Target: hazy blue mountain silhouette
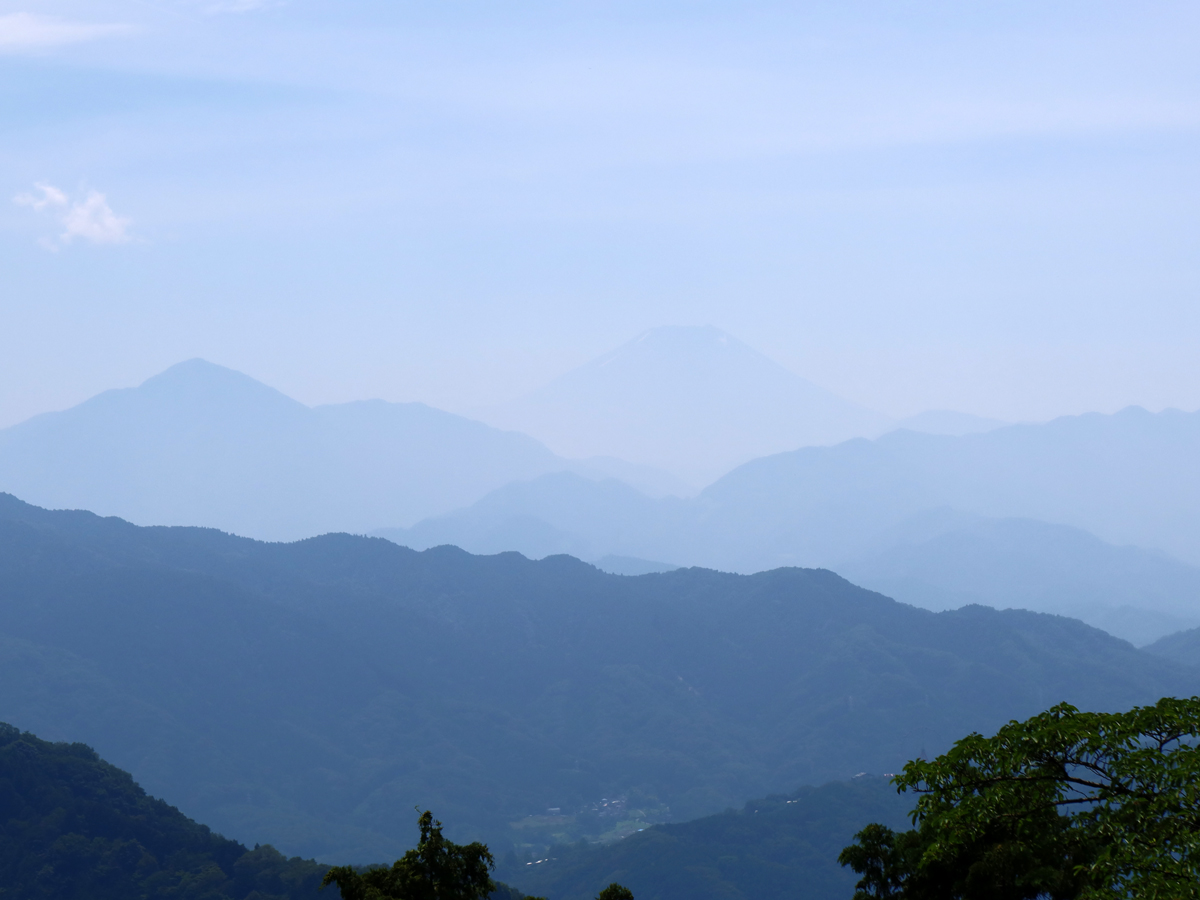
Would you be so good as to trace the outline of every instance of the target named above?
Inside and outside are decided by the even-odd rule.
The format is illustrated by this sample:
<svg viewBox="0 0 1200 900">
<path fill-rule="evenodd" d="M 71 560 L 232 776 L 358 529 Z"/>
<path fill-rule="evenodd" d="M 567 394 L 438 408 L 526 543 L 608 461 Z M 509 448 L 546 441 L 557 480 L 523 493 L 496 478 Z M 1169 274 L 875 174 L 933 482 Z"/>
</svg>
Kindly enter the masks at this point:
<svg viewBox="0 0 1200 900">
<path fill-rule="evenodd" d="M 855 583 L 923 608 L 950 609 L 974 603 L 1001 608 L 1021 608 L 1073 617 L 1142 646 L 1165 635 L 1200 625 L 1200 569 L 1153 551 L 1111 545 L 1080 529 L 1027 519 L 992 519 L 937 509 L 912 519 L 878 540 L 878 548 L 833 568 Z"/>
<path fill-rule="evenodd" d="M 1194 628 L 1165 636 L 1144 648 L 1148 652 L 1176 662 L 1191 666 L 1200 667 L 1200 628 Z"/>
<path fill-rule="evenodd" d="M 0 719 L 50 738 L 84 740 L 160 796 L 234 839 L 333 861 L 394 859 L 411 841 L 413 804 L 438 810 L 454 839 L 483 838 L 502 852 L 530 835 L 511 826 L 549 808 L 581 808 L 603 797 L 627 796 L 678 820 L 717 811 L 749 798 L 867 771 L 888 772 L 920 751 L 937 752 L 968 730 L 989 730 L 1063 699 L 1085 707 L 1118 708 L 1200 688 L 1200 673 L 1145 653 L 1071 619 L 974 607 L 938 614 L 897 603 L 824 571 L 784 569 L 748 577 L 695 569 L 632 577 L 607 574 L 565 555 L 534 562 L 512 553 L 483 557 L 444 547 L 419 553 L 379 539 L 333 534 L 290 544 L 269 544 L 198 528 L 143 528 L 81 512 L 50 512 L 0 494 Z"/>
<path fill-rule="evenodd" d="M 832 448 L 809 448 L 752 461 L 706 488 L 700 500 L 718 510 L 711 515 L 723 524 L 718 544 L 745 568 L 797 563 L 834 563 L 866 551 L 879 534 L 930 508 L 947 507 L 986 516 L 1034 518 L 1084 529 L 1111 543 L 1159 549 L 1190 563 L 1200 563 L 1200 465 L 1200 414 L 1168 410 L 1155 415 L 1134 406 L 1113 415 L 1090 414 L 1060 418 L 1044 424 L 1007 426 L 987 433 L 955 437 L 930 435 L 901 430 L 872 441 L 852 441 Z"/>
<path fill-rule="evenodd" d="M 955 437 L 898 430 L 875 440 L 855 440 L 831 447 L 812 447 L 755 460 L 732 471 L 693 498 L 653 500 L 621 486 L 558 473 L 503 487 L 469 507 L 403 530 L 379 533 L 419 548 L 447 542 L 478 553 L 515 549 L 532 556 L 567 551 L 591 558 L 614 554 L 742 572 L 760 571 L 784 565 L 823 566 L 847 572 L 927 607 L 974 601 L 1000 606 L 1028 605 L 1049 611 L 1068 611 L 1141 643 L 1198 620 L 1195 567 L 1200 557 L 1200 414 L 1130 408 L 1114 415 L 1091 414 Z M 1020 521 L 974 526 L 979 517 Z M 961 519 L 945 519 L 938 510 L 961 512 Z"/>
<path fill-rule="evenodd" d="M 875 535 L 866 551 L 828 566 L 853 582 L 915 606 L 939 611 L 976 603 L 997 608 L 1019 608 L 1074 617 L 1140 646 L 1200 623 L 1200 569 L 1156 551 L 1107 543 L 1082 529 L 1021 518 L 996 519 L 942 508 L 927 510 Z M 689 529 L 699 542 L 704 540 L 705 510 L 688 501 L 656 502 L 617 482 L 599 482 L 563 472 L 502 488 L 466 510 L 420 523 L 411 529 L 380 529 L 374 533 L 418 550 L 450 543 L 474 553 L 497 553 L 512 549 L 534 559 L 563 552 L 599 562 L 607 553 L 633 559 L 663 549 L 666 542 Z M 631 571 L 664 571 L 670 566 L 659 562 Z M 672 543 L 680 554 L 688 550 Z"/>
<path fill-rule="evenodd" d="M 197 359 L 174 366 L 136 388 L 107 391 L 71 409 L 40 416 L 0 432 L 0 487 L 49 506 L 88 508 L 143 523 L 204 525 L 269 539 L 291 539 L 336 530 L 362 532 L 378 526 L 410 522 L 467 504 L 509 482 L 564 468 L 637 479 L 652 490 L 656 475 L 617 460 L 565 461 L 525 434 L 507 432 L 417 403 L 356 402 L 310 408 L 238 372 Z"/>
<path fill-rule="evenodd" d="M 1168 410 L 1155 415 L 1134 406 L 1113 415 L 1089 414 L 955 437 L 898 430 L 874 440 L 854 440 L 830 447 L 809 447 L 750 461 L 710 485 L 694 498 L 653 501 L 632 491 L 619 492 L 585 479 L 541 479 L 510 485 L 473 505 L 438 518 L 438 539 L 470 546 L 471 523 L 520 516 L 536 517 L 598 553 L 610 552 L 749 573 L 782 565 L 835 565 L 876 549 L 878 540 L 926 511 L 944 508 L 995 518 L 1029 518 L 1081 528 L 1110 543 L 1160 550 L 1191 564 L 1200 563 L 1200 431 L 1200 414 Z M 411 532 L 423 536 L 434 524 L 421 522 Z"/>
<path fill-rule="evenodd" d="M 737 465 L 760 456 L 804 446 L 832 444 L 852 437 L 880 435 L 890 424 L 886 417 L 849 402 L 793 373 L 714 326 L 653 328 L 621 347 L 559 377 L 524 398 L 483 414 L 487 421 L 536 436 L 561 455 L 579 457 L 606 454 L 672 471 L 700 486 Z"/>
<path fill-rule="evenodd" d="M 583 559 L 594 559 L 607 555 L 646 557 L 637 551 L 645 546 L 647 528 L 666 530 L 690 525 L 693 503 L 675 498 L 653 499 L 619 481 L 590 479 L 568 471 L 544 475 L 526 482 L 515 482 L 492 492 L 468 508 L 423 521 L 408 529 L 378 529 L 371 533 L 419 550 L 452 543 L 472 553 L 485 554 L 515 551 L 534 559 L 565 552 Z"/>
</svg>

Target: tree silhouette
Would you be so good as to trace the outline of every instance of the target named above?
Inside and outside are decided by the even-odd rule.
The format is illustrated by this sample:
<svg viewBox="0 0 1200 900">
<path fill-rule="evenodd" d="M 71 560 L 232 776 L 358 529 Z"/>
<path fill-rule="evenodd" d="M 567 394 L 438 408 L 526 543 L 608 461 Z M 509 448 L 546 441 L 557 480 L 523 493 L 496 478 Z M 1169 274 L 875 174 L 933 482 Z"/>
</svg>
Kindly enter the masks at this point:
<svg viewBox="0 0 1200 900">
<path fill-rule="evenodd" d="M 350 866 L 332 867 L 324 877 L 321 888 L 336 882 L 343 900 L 483 900 L 497 888 L 490 876 L 495 860 L 485 844 L 476 842 L 466 845 L 458 845 L 444 838 L 441 823 L 433 819 L 431 812 L 427 810 L 419 818 L 420 839 L 416 848 L 409 851 L 391 866 L 369 869 L 360 873 Z"/>
</svg>

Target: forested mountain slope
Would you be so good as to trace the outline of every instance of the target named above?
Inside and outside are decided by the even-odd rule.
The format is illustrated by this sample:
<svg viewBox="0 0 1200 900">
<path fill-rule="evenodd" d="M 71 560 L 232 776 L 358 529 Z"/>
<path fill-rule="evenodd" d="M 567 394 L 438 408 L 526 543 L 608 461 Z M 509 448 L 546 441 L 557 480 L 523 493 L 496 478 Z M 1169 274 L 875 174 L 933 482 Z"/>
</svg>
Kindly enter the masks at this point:
<svg viewBox="0 0 1200 900">
<path fill-rule="evenodd" d="M 148 788 L 233 838 L 331 862 L 394 859 L 410 844 L 412 806 L 436 809 L 453 839 L 483 838 L 498 851 L 546 845 L 562 829 L 530 820 L 553 807 L 569 813 L 618 796 L 646 822 L 692 818 L 759 796 L 858 773 L 893 771 L 909 757 L 940 751 L 968 730 L 987 731 L 1063 700 L 1094 708 L 1120 708 L 1200 688 L 1200 672 L 1151 656 L 1071 619 L 974 607 L 938 614 L 905 606 L 819 570 L 782 569 L 745 577 L 697 568 L 635 577 L 609 575 L 565 555 L 534 562 L 512 553 L 480 558 L 448 546 L 418 553 L 383 540 L 333 534 L 291 544 L 268 544 L 197 528 L 142 528 L 81 512 L 45 511 L 0 496 L 0 718 L 47 737 L 85 740 Z"/>
<path fill-rule="evenodd" d="M 284 857 L 269 844 L 251 849 L 212 832 L 164 802 L 147 795 L 129 774 L 105 762 L 86 744 L 51 743 L 0 722 L 0 880 L 4 893 L 31 900 L 169 900 L 316 900 L 325 867 L 313 861 Z M 510 852 L 500 863 L 495 876 L 555 900 L 588 900 L 614 879 L 628 885 L 644 900 L 688 900 L 699 897 L 754 897 L 761 900 L 798 896 L 807 900 L 843 898 L 854 877 L 835 862 L 838 851 L 870 820 L 900 826 L 911 803 L 880 777 L 861 777 L 748 802 L 742 809 L 676 825 L 655 826 L 613 843 L 553 848 L 554 858 L 536 863 Z M 521 896 L 502 882 L 493 898 L 505 900 Z"/>
<path fill-rule="evenodd" d="M 287 859 L 268 845 L 250 850 L 201 826 L 164 802 L 146 795 L 128 774 L 103 761 L 85 744 L 50 743 L 0 722 L 0 894 L 23 900 L 166 900 L 173 897 L 206 900 L 316 900 L 324 866 L 297 858 Z"/>
</svg>

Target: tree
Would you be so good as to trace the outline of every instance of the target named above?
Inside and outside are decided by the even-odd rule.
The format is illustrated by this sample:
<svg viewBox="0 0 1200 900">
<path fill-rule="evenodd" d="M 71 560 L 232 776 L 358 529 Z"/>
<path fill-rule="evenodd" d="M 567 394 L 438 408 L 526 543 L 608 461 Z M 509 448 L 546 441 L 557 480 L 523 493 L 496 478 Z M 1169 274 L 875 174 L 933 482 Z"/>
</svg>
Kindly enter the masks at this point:
<svg viewBox="0 0 1200 900">
<path fill-rule="evenodd" d="M 344 900 L 483 900 L 497 888 L 490 876 L 495 861 L 486 845 L 476 842 L 466 845 L 458 845 L 442 837 L 442 823 L 433 819 L 431 812 L 427 810 L 419 817 L 420 839 L 416 848 L 408 852 L 391 866 L 369 869 L 360 873 L 350 866 L 332 867 L 324 877 L 321 887 L 336 883 Z"/>
<path fill-rule="evenodd" d="M 596 900 L 634 900 L 634 895 L 629 889 L 615 882 L 610 884 L 599 893 Z"/>
<path fill-rule="evenodd" d="M 932 761 L 912 760 L 893 781 L 900 791 L 912 790 L 920 796 L 913 811 L 914 830 L 897 834 L 877 823 L 864 828 L 838 858 L 861 876 L 855 900 L 899 898 L 906 900 L 992 900 L 1158 898 L 1200 898 L 1200 698 L 1167 699 L 1120 714 L 1084 713 L 1064 703 L 1023 722 L 1011 722 L 990 739 L 974 733 L 956 743 L 952 750 Z"/>
</svg>

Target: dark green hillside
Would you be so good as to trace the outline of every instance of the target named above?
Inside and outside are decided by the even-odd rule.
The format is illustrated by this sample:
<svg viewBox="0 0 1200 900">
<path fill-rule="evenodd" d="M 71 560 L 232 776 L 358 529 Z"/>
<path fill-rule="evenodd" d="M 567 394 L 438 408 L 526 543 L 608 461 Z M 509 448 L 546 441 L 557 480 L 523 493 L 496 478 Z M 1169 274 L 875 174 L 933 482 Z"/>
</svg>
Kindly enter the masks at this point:
<svg viewBox="0 0 1200 900">
<path fill-rule="evenodd" d="M 896 828 L 907 828 L 912 797 L 901 797 L 886 779 L 868 776 L 748 802 L 743 808 L 679 824 L 653 826 L 617 842 L 601 845 L 554 846 L 543 860 L 506 859 L 498 874 L 527 892 L 558 900 L 591 900 L 598 887 L 616 881 L 631 888 L 637 900 L 695 900 L 702 897 L 731 900 L 844 900 L 853 893 L 856 876 L 836 863 L 839 852 L 867 822 L 882 822 Z"/>
<path fill-rule="evenodd" d="M 209 830 L 160 800 L 147 796 L 128 774 L 104 762 L 85 744 L 48 743 L 0 722 L 0 886 L 0 895 L 26 900 L 268 900 L 315 900 L 325 867 L 299 858 L 287 859 L 268 845 L 250 850 Z"/>
<path fill-rule="evenodd" d="M 53 739 L 84 739 L 148 788 L 234 838 L 336 863 L 395 859 L 410 845 L 412 806 L 436 809 L 453 841 L 485 840 L 499 855 L 701 816 L 770 793 L 868 772 L 889 772 L 921 752 L 938 753 L 967 730 L 987 731 L 1066 699 L 1083 708 L 1121 708 L 1200 688 L 1200 672 L 1144 653 L 1071 619 L 977 607 L 937 614 L 904 606 L 821 570 L 782 569 L 747 577 L 697 569 L 632 577 L 611 575 L 566 556 L 533 562 L 513 553 L 480 558 L 448 546 L 418 553 L 379 539 L 334 534 L 292 544 L 267 544 L 193 528 L 143 528 L 81 512 L 49 512 L 0 495 L 0 718 Z M 593 815 L 603 797 L 623 803 L 620 820 Z"/>
</svg>

